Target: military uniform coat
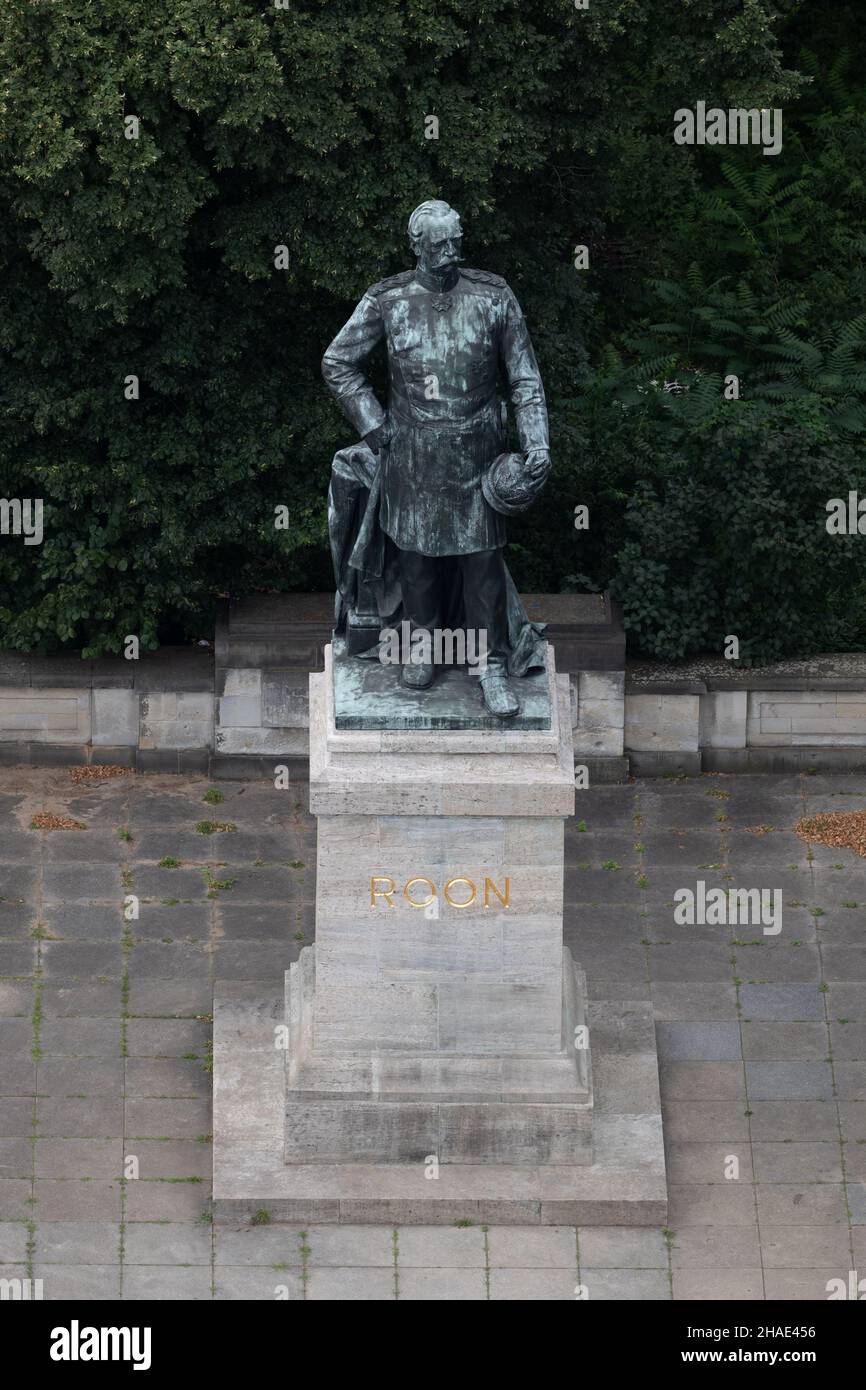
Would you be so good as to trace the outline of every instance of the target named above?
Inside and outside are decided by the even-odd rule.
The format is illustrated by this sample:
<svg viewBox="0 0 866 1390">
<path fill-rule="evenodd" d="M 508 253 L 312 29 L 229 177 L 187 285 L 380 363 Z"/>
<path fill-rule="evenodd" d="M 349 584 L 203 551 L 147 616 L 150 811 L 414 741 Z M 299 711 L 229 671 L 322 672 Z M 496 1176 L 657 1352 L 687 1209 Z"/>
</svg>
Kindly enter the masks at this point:
<svg viewBox="0 0 866 1390">
<path fill-rule="evenodd" d="M 548 447 L 548 426 L 544 392 L 529 335 L 517 300 L 501 276 L 463 268 L 453 271 L 443 290 L 435 279 L 418 270 L 394 276 L 370 287 L 326 352 L 321 367 L 328 386 L 361 437 L 388 421 L 392 438 L 380 452 L 381 487 L 380 524 L 399 548 L 433 556 L 460 555 L 503 546 L 506 540 L 504 518 L 487 505 L 480 487 L 482 475 L 506 445 L 497 389 L 501 380 L 510 401 L 522 450 Z M 389 404 L 387 416 L 363 370 L 366 359 L 381 342 L 386 346 L 389 374 Z"/>
</svg>

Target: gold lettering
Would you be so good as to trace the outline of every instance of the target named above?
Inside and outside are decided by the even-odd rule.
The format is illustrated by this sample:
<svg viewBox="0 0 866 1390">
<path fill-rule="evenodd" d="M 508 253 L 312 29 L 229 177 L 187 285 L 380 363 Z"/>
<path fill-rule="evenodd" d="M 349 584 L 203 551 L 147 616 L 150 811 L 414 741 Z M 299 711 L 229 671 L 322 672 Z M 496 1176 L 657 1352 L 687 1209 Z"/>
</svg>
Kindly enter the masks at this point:
<svg viewBox="0 0 866 1390">
<path fill-rule="evenodd" d="M 510 906 L 510 877 L 505 877 L 505 888 L 504 897 L 490 878 L 485 877 L 484 884 L 484 903 L 483 905 L 485 909 L 490 906 L 489 899 L 489 891 L 491 890 L 499 899 L 502 906 L 506 908 Z"/>
<path fill-rule="evenodd" d="M 435 886 L 429 878 L 417 876 L 407 881 L 404 887 L 403 895 L 407 902 L 414 908 L 424 908 L 430 905 L 437 896 Z M 415 901 L 410 895 L 410 887 L 417 882 L 428 884 L 430 891 L 430 895 L 425 901 L 421 902 Z"/>
<path fill-rule="evenodd" d="M 382 875 L 371 877 L 371 890 L 370 903 L 371 907 L 376 905 L 376 900 L 377 896 L 381 896 L 385 898 L 388 906 L 393 908 L 394 904 L 391 898 L 396 889 L 396 884 L 392 877 Z M 389 882 L 390 888 L 386 890 L 376 889 L 375 884 L 381 882 Z"/>
<path fill-rule="evenodd" d="M 476 885 L 470 880 L 463 876 L 458 876 L 453 878 L 446 883 L 443 891 L 446 899 L 450 906 L 457 908 L 465 908 L 473 904 L 476 898 L 477 892 Z M 454 902 L 449 894 L 449 890 L 455 885 L 461 882 L 467 884 L 471 891 L 471 896 L 464 902 Z"/>
</svg>

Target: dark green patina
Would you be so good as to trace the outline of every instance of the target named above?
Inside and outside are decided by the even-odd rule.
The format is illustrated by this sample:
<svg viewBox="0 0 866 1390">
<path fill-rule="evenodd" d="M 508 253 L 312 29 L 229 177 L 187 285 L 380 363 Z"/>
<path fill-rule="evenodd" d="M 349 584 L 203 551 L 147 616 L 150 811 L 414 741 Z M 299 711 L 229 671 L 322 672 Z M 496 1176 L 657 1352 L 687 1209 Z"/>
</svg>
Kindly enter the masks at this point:
<svg viewBox="0 0 866 1390">
<path fill-rule="evenodd" d="M 364 442 L 336 454 L 329 498 L 329 520 L 337 583 L 337 632 L 346 631 L 349 652 L 358 654 L 375 647 L 381 628 L 406 618 L 415 630 L 458 625 L 487 633 L 488 663 L 480 684 L 487 710 L 495 718 L 515 718 L 520 702 L 508 680 L 545 667 L 543 628 L 528 621 L 504 564 L 505 514 L 523 509 L 541 489 L 550 467 L 545 396 L 526 324 L 516 298 L 500 276 L 460 267 L 462 236 L 458 215 L 444 202 L 423 203 L 410 217 L 409 234 L 418 266 L 371 286 L 323 356 L 323 373 L 329 387 Z M 498 509 L 496 488 L 482 482 L 506 447 L 506 408 L 499 388 L 510 404 L 522 453 L 498 473 L 511 485 L 510 499 Z M 364 370 L 368 357 L 383 345 L 388 356 L 389 392 L 387 411 L 378 400 Z M 430 667 L 403 669 L 402 683 L 417 692 L 432 684 L 437 671 Z"/>
</svg>

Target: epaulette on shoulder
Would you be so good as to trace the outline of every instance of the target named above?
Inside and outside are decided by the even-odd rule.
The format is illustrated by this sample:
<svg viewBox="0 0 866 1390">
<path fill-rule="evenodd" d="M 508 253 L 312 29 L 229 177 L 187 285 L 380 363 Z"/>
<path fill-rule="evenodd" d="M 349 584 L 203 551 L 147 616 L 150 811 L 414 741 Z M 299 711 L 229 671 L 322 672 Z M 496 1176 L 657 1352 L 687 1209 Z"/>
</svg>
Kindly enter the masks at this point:
<svg viewBox="0 0 866 1390">
<path fill-rule="evenodd" d="M 371 286 L 366 292 L 369 296 L 374 296 L 396 287 L 407 284 L 414 276 L 414 270 L 408 270 L 386 278 Z"/>
<path fill-rule="evenodd" d="M 507 288 L 507 284 L 504 278 L 493 273 L 481 270 L 465 268 L 460 266 L 460 274 L 464 276 L 470 280 L 498 287 Z"/>
</svg>

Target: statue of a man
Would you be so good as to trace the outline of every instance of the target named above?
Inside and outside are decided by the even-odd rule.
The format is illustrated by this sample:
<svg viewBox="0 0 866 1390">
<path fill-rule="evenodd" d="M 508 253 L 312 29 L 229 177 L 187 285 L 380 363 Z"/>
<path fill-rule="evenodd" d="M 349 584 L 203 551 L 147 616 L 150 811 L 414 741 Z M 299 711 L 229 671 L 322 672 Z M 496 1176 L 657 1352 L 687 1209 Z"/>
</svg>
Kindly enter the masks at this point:
<svg viewBox="0 0 866 1390">
<path fill-rule="evenodd" d="M 461 267 L 462 231 L 458 214 L 443 200 L 423 202 L 409 218 L 408 233 L 418 266 L 371 286 L 323 356 L 322 373 L 343 411 L 378 459 L 380 479 L 378 523 L 397 549 L 403 613 L 413 630 L 432 634 L 442 623 L 445 569 L 451 583 L 454 565 L 459 566 L 465 627 L 486 634 L 487 664 L 480 681 L 487 710 L 501 719 L 516 715 L 521 707 L 509 678 L 509 608 L 519 604 L 504 563 L 505 513 L 524 509 L 527 502 L 499 507 L 489 472 L 505 447 L 504 420 L 496 389 L 502 382 L 511 405 L 524 458 L 505 455 L 503 476 L 532 499 L 542 487 L 550 468 L 547 413 L 542 382 L 523 315 L 516 298 L 501 276 Z M 362 367 L 373 349 L 385 342 L 389 375 L 388 411 L 380 404 Z M 435 680 L 436 666 L 425 661 L 404 665 L 401 680 L 409 688 L 424 689 Z"/>
</svg>

